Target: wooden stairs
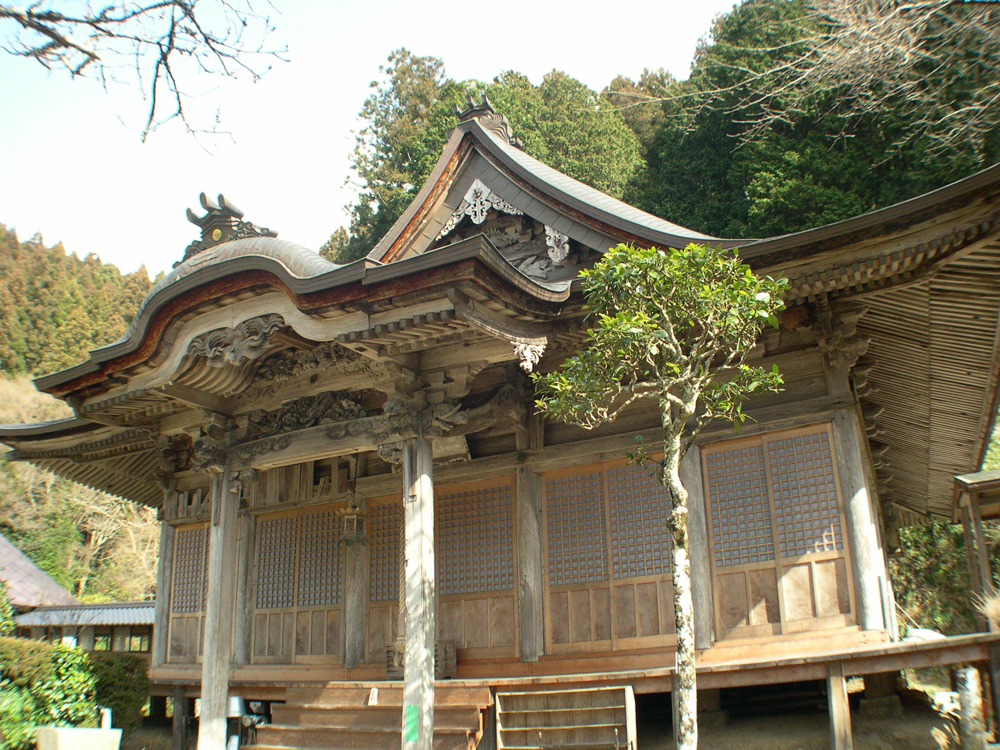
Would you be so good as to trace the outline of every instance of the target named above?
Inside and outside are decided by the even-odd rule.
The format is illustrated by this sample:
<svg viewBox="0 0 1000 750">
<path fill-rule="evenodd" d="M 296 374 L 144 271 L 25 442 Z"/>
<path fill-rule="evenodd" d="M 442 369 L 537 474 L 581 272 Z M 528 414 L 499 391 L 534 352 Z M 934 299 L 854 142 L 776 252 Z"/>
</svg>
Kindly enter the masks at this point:
<svg viewBox="0 0 1000 750">
<path fill-rule="evenodd" d="M 631 686 L 620 686 L 570 690 L 527 692 L 497 692 L 496 697 L 497 750 L 636 750 L 636 718 L 634 694 Z"/>
<path fill-rule="evenodd" d="M 400 684 L 382 683 L 377 685 L 357 685 L 287 688 L 285 704 L 271 704 L 271 724 L 257 727 L 255 749 L 260 750 L 318 749 L 329 750 L 397 750 L 401 747 L 403 690 Z M 439 684 L 435 685 L 434 750 L 476 750 L 483 733 L 484 725 L 483 711 L 492 708 L 492 699 L 489 687 L 468 687 Z"/>
</svg>

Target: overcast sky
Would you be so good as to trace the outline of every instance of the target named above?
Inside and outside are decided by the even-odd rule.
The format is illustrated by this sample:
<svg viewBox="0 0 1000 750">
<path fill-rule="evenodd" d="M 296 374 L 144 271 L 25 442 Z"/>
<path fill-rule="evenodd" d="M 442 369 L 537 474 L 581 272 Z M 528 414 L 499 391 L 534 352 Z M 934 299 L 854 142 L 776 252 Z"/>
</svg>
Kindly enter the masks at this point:
<svg viewBox="0 0 1000 750">
<path fill-rule="evenodd" d="M 66 75 L 46 73 L 36 62 L 0 55 L 0 221 L 26 239 L 40 231 L 48 245 L 60 240 L 81 257 L 92 252 L 128 271 L 144 264 L 151 275 L 170 268 L 199 230 L 184 219 L 184 208 L 197 208 L 198 193 L 222 194 L 246 212 L 247 219 L 278 230 L 281 237 L 315 249 L 347 219 L 344 207 L 354 196 L 345 184 L 359 109 L 388 54 L 398 47 L 442 58 L 451 77 L 489 79 L 504 69 L 519 70 L 537 84 L 545 73 L 556 67 L 599 91 L 618 73 L 637 78 L 644 68 L 664 67 L 679 78 L 687 78 L 694 49 L 718 13 L 730 10 L 735 0 L 619 0 L 609 3 L 502 0 L 498 2 L 333 1 L 276 0 L 274 45 L 289 47 L 288 63 L 279 63 L 260 81 L 205 81 L 199 101 L 205 107 L 221 106 L 222 125 L 233 133 L 236 142 L 209 142 L 210 154 L 174 124 L 158 131 L 143 145 L 137 133 L 145 111 L 138 89 L 116 88 L 107 93 L 93 81 L 70 81 Z"/>
</svg>

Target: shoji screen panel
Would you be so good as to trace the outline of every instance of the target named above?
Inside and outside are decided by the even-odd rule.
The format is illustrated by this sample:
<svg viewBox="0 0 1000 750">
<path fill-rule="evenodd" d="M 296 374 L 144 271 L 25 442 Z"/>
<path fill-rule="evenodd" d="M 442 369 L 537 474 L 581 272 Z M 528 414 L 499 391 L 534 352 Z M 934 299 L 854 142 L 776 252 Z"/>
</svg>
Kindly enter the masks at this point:
<svg viewBox="0 0 1000 750">
<path fill-rule="evenodd" d="M 259 516 L 257 523 L 253 635 L 253 659 L 255 663 L 328 663 L 342 661 L 342 607 L 341 524 L 335 506 L 326 506 Z"/>
<path fill-rule="evenodd" d="M 842 507 L 831 431 L 829 423 L 702 447 L 705 488 L 710 511 L 712 557 L 716 580 L 715 590 L 717 627 L 721 638 L 742 638 L 853 624 L 852 595 Z"/>
<path fill-rule="evenodd" d="M 168 663 L 195 663 L 200 655 L 201 647 L 202 624 L 207 586 L 208 543 L 207 524 L 178 525 L 175 530 L 174 555 L 172 566 L 169 629 L 169 643 Z"/>
<path fill-rule="evenodd" d="M 400 558 L 402 527 L 402 501 L 399 495 L 373 499 L 368 501 L 369 598 L 367 624 L 366 650 L 368 662 L 382 662 L 385 658 L 385 647 L 394 642 L 398 634 L 399 613 Z"/>
<path fill-rule="evenodd" d="M 618 460 L 544 473 L 544 560 L 546 567 L 546 632 L 550 653 L 648 647 L 673 643 L 673 619 L 669 537 L 665 523 L 671 507 L 665 491 L 647 471 Z"/>
<path fill-rule="evenodd" d="M 517 634 L 515 527 L 514 517 L 515 485 L 513 476 L 479 482 L 440 487 L 436 492 L 436 565 L 439 600 L 439 640 L 454 641 L 460 657 L 516 656 Z"/>
</svg>

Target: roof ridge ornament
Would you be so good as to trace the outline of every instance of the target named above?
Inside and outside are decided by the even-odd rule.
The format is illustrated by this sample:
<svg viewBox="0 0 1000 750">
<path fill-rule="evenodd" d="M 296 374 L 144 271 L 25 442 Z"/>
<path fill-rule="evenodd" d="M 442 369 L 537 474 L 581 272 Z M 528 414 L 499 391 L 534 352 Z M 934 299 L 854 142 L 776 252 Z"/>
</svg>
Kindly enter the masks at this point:
<svg viewBox="0 0 1000 750">
<path fill-rule="evenodd" d="M 458 117 L 459 123 L 475 120 L 484 128 L 502 140 L 519 149 L 523 150 L 523 144 L 515 135 L 509 122 L 503 114 L 497 113 L 495 109 L 485 93 L 481 94 L 481 99 L 479 103 L 475 102 L 471 93 L 467 89 L 466 94 L 467 108 L 460 111 L 457 105 L 453 105 L 453 112 Z"/>
<path fill-rule="evenodd" d="M 201 252 L 217 245 L 237 239 L 253 237 L 278 237 L 277 231 L 264 227 L 259 227 L 248 221 L 243 221 L 244 212 L 227 200 L 223 194 L 219 193 L 217 202 L 209 198 L 203 191 L 198 198 L 202 207 L 206 212 L 204 216 L 198 216 L 189 207 L 186 211 L 187 220 L 201 229 L 201 239 L 193 241 L 186 249 L 181 264 Z"/>
</svg>

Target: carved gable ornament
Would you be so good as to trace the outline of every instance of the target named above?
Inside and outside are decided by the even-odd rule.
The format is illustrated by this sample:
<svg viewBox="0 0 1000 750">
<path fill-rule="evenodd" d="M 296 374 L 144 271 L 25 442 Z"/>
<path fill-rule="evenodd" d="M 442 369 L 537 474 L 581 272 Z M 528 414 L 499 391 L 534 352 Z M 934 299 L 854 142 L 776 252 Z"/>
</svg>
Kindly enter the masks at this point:
<svg viewBox="0 0 1000 750">
<path fill-rule="evenodd" d="M 521 211 L 493 192 L 480 180 L 476 178 L 466 193 L 462 202 L 446 223 L 435 239 L 441 239 L 452 231 L 464 217 L 469 216 L 473 223 L 479 225 L 485 221 L 491 209 L 513 215 L 524 215 Z"/>
</svg>

